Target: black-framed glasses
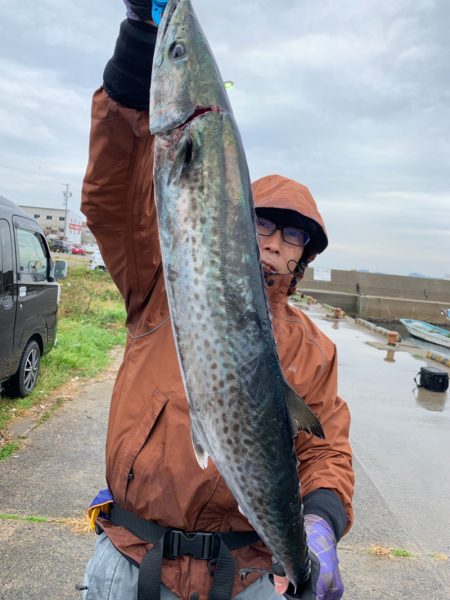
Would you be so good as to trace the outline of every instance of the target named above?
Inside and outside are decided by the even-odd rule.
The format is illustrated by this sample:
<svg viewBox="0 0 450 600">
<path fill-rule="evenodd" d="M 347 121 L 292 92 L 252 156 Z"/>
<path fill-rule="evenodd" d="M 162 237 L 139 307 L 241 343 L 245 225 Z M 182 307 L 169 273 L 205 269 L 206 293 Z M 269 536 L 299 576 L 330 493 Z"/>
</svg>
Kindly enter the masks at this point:
<svg viewBox="0 0 450 600">
<path fill-rule="evenodd" d="M 306 232 L 296 227 L 279 225 L 268 219 L 256 216 L 256 226 L 258 235 L 265 236 L 271 236 L 277 229 L 281 230 L 283 240 L 287 243 L 297 246 L 304 247 L 310 240 L 310 235 Z"/>
</svg>

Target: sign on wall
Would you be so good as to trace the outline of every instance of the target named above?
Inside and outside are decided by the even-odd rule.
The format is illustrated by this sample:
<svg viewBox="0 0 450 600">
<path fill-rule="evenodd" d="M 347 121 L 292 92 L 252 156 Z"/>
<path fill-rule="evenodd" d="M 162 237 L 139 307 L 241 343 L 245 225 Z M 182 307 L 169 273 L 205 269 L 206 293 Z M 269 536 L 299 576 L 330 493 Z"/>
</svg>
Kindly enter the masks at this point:
<svg viewBox="0 0 450 600">
<path fill-rule="evenodd" d="M 331 282 L 332 278 L 331 273 L 331 269 L 323 268 L 314 268 L 314 280 L 316 281 L 320 281 Z"/>
</svg>

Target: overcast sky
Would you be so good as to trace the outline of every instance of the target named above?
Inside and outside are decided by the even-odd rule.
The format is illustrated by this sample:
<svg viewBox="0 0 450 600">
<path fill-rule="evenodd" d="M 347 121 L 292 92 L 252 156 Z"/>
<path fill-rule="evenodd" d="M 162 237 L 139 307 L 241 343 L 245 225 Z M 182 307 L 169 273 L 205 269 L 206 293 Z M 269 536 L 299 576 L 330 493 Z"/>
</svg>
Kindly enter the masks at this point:
<svg viewBox="0 0 450 600">
<path fill-rule="evenodd" d="M 347 269 L 360 268 L 389 273 L 407 274 L 413 272 L 442 277 L 450 272 L 450 2 L 444 0 L 192 0 L 225 79 L 234 80 L 235 86 L 229 93 L 245 146 L 252 179 L 277 172 L 305 183 L 315 196 L 328 228 L 331 245 L 317 261 L 317 266 Z M 26 0 L 21 3 L 0 1 L 0 194 L 21 205 L 63 206 L 62 183 L 69 183 L 73 194 L 69 207 L 78 212 L 82 179 L 86 165 L 91 94 L 101 84 L 104 65 L 112 53 L 123 11 L 121 0 L 79 0 L 71 3 L 58 0 Z"/>
</svg>

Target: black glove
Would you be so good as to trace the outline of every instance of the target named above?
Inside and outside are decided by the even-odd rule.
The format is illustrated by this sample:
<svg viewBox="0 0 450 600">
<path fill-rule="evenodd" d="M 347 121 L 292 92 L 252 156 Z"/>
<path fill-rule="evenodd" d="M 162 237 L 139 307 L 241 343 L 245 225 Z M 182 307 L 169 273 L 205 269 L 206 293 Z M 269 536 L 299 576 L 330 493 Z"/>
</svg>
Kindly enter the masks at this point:
<svg viewBox="0 0 450 600">
<path fill-rule="evenodd" d="M 126 8 L 127 18 L 134 20 L 147 21 L 152 20 L 152 0 L 123 0 Z"/>
<path fill-rule="evenodd" d="M 305 585 L 295 593 L 294 592 L 292 584 L 290 584 L 288 589 L 284 596 L 287 600 L 317 600 L 316 589 L 316 585 L 319 577 L 320 569 L 320 563 L 317 557 L 312 553 L 310 553 L 311 565 L 311 576 Z"/>
<path fill-rule="evenodd" d="M 316 586 L 320 572 L 320 562 L 314 553 L 310 552 L 311 568 L 311 575 L 307 582 L 302 586 L 298 588 L 296 592 L 295 592 L 292 584 L 290 582 L 287 592 L 282 596 L 288 600 L 317 600 L 316 591 Z M 273 573 L 280 576 L 285 576 L 284 572 L 279 564 L 280 563 L 273 563 Z"/>
</svg>

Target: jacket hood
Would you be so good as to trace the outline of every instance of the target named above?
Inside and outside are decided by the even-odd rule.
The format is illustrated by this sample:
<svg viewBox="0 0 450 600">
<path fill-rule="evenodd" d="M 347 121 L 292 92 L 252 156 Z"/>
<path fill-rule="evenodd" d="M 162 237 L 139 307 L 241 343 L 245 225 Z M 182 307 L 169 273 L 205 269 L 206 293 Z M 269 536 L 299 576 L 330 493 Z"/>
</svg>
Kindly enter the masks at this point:
<svg viewBox="0 0 450 600">
<path fill-rule="evenodd" d="M 324 251 L 328 244 L 328 238 L 324 222 L 313 197 L 307 187 L 291 179 L 278 175 L 270 175 L 259 179 L 252 184 L 253 197 L 255 208 L 276 208 L 293 210 L 312 221 L 309 231 L 311 238 L 311 247 L 309 262 L 318 254 Z"/>
</svg>

